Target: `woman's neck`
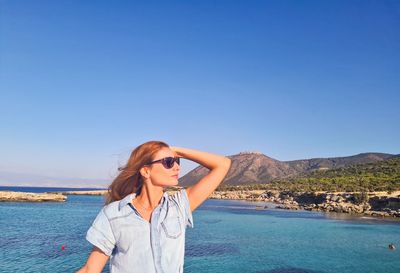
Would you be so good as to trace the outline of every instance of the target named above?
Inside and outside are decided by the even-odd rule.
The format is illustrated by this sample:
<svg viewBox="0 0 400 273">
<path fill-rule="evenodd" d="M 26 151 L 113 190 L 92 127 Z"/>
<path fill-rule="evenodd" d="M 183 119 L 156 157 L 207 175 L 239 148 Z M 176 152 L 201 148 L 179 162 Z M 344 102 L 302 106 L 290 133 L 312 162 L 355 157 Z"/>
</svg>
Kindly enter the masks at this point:
<svg viewBox="0 0 400 273">
<path fill-rule="evenodd" d="M 139 203 L 142 207 L 150 209 L 151 207 L 152 211 L 159 204 L 164 192 L 162 187 L 154 186 L 150 183 L 144 183 L 143 188 L 142 186 L 141 192 L 136 198 Z"/>
</svg>

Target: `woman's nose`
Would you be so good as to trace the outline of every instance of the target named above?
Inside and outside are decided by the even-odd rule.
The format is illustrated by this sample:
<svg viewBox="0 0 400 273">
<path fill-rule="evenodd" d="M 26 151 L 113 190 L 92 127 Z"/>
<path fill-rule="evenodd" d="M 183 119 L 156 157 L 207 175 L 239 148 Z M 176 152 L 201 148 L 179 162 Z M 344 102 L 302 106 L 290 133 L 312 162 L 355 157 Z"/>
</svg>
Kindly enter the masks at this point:
<svg viewBox="0 0 400 273">
<path fill-rule="evenodd" d="M 174 162 L 174 167 L 173 167 L 175 171 L 179 171 L 180 169 L 180 165 L 176 162 Z"/>
</svg>

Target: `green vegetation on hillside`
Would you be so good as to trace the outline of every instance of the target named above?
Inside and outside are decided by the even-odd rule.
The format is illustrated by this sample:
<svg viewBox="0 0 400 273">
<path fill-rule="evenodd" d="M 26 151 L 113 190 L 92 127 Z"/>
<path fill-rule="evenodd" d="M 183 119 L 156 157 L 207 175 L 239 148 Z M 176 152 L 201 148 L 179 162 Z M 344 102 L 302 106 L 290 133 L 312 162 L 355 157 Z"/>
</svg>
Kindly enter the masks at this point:
<svg viewBox="0 0 400 273">
<path fill-rule="evenodd" d="M 275 180 L 266 184 L 258 184 L 234 186 L 222 185 L 217 190 L 272 190 L 309 191 L 345 191 L 349 192 L 382 191 L 390 191 L 400 190 L 400 157 L 396 157 L 391 159 L 374 163 L 355 165 L 343 168 L 327 170 L 322 170 L 314 171 L 310 173 L 284 179 Z"/>
</svg>

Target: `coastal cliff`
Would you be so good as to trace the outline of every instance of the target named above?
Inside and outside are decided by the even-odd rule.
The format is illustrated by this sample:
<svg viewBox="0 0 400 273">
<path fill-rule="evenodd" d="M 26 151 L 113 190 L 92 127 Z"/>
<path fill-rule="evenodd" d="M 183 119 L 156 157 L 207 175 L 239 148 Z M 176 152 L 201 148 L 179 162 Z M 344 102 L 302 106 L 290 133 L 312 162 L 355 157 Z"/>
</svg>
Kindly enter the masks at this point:
<svg viewBox="0 0 400 273">
<path fill-rule="evenodd" d="M 55 193 L 36 193 L 22 192 L 4 191 L 0 191 L 0 202 L 62 202 L 66 201 L 67 197 L 61 194 Z"/>
</svg>

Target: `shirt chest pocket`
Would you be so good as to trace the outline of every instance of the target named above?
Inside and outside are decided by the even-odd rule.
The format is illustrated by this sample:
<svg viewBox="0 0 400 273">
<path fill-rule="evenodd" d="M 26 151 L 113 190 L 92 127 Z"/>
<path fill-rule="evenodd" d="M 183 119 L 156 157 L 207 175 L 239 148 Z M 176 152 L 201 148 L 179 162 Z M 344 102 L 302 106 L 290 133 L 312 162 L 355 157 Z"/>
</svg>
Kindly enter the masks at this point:
<svg viewBox="0 0 400 273">
<path fill-rule="evenodd" d="M 161 224 L 166 237 L 173 239 L 175 239 L 181 236 L 182 232 L 182 218 L 180 214 L 177 206 L 173 205 L 169 208 L 169 210 L 168 215 Z"/>
</svg>

